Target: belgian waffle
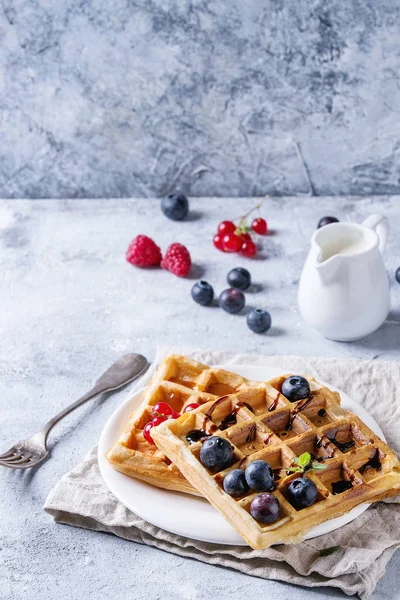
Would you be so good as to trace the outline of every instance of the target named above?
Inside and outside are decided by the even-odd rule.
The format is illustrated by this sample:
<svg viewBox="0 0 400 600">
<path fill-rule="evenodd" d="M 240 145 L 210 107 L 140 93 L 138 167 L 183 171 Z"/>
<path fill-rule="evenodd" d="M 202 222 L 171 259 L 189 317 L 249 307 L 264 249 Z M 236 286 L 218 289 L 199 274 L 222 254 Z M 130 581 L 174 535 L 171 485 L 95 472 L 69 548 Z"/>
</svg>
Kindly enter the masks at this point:
<svg viewBox="0 0 400 600">
<path fill-rule="evenodd" d="M 137 478 L 164 489 L 175 490 L 196 495 L 202 495 L 182 475 L 174 464 L 155 446 L 146 441 L 143 435 L 143 428 L 152 418 L 152 408 L 157 402 L 164 401 L 171 405 L 174 410 L 181 413 L 187 404 L 194 403 L 203 404 L 216 399 L 220 396 L 241 390 L 250 384 L 248 380 L 236 374 L 220 369 L 210 367 L 180 355 L 171 355 L 163 360 L 145 391 L 141 405 L 131 416 L 120 438 L 105 455 L 114 468 L 130 476 Z"/>
<path fill-rule="evenodd" d="M 299 542 L 310 529 L 323 522 L 342 515 L 363 502 L 371 502 L 400 493 L 400 464 L 394 452 L 354 414 L 341 408 L 337 394 L 309 379 L 311 390 L 310 398 L 291 403 L 279 392 L 285 376 L 264 384 L 260 384 L 207 403 L 173 421 L 166 421 L 153 430 L 153 438 L 157 445 L 180 470 L 190 483 L 218 509 L 244 539 L 255 549 L 261 549 L 280 542 Z M 280 512 L 277 521 L 269 525 L 260 524 L 249 514 L 250 503 L 258 493 L 249 492 L 244 498 L 236 499 L 224 492 L 222 484 L 225 475 L 233 468 L 244 468 L 258 458 L 268 462 L 274 471 L 276 488 L 272 493 L 279 500 Z M 312 506 L 298 510 L 291 504 L 287 491 L 288 485 L 300 474 L 287 471 L 294 463 L 294 459 L 307 451 L 327 469 L 307 472 L 307 476 L 315 483 L 318 491 L 317 500 Z M 201 431 L 203 435 L 216 435 L 226 438 L 234 448 L 234 462 L 231 467 L 218 473 L 212 473 L 201 464 L 199 457 L 202 441 L 190 442 L 197 437 L 192 431 Z"/>
</svg>

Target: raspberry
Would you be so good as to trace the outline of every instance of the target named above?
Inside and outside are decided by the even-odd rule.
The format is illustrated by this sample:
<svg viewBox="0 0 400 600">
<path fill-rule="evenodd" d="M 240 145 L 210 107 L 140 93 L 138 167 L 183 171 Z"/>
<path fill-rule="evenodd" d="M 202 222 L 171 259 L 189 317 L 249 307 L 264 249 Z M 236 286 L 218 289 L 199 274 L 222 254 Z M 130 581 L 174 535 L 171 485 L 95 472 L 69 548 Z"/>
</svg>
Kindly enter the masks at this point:
<svg viewBox="0 0 400 600">
<path fill-rule="evenodd" d="M 191 260 L 190 255 L 186 247 L 179 243 L 172 243 L 168 248 L 166 252 L 164 257 L 161 262 L 161 266 L 165 269 L 180 277 L 185 277 L 189 272 L 191 265 Z"/>
<path fill-rule="evenodd" d="M 138 235 L 131 243 L 128 248 L 126 254 L 126 259 L 129 263 L 139 267 L 146 267 L 160 264 L 162 257 L 160 249 L 154 242 L 152 239 L 144 235 Z"/>
</svg>

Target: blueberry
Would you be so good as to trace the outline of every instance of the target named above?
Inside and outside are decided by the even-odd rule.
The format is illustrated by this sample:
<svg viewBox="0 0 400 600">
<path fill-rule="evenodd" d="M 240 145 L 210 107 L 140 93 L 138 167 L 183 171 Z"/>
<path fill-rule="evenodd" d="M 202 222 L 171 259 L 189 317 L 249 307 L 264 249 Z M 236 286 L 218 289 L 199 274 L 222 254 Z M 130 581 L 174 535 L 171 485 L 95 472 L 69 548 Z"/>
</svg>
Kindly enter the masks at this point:
<svg viewBox="0 0 400 600">
<path fill-rule="evenodd" d="M 270 329 L 271 325 L 271 318 L 270 314 L 266 311 L 259 309 L 254 309 L 247 315 L 247 325 L 253 332 L 258 333 L 263 333 Z"/>
<path fill-rule="evenodd" d="M 188 214 L 189 210 L 189 206 L 187 198 L 182 194 L 177 195 L 167 195 L 162 199 L 161 203 L 162 213 L 170 219 L 176 221 L 180 221 L 186 218 Z"/>
<path fill-rule="evenodd" d="M 400 267 L 398 267 L 395 273 L 395 277 L 398 283 L 400 283 Z"/>
<path fill-rule="evenodd" d="M 203 306 L 207 306 L 211 304 L 213 300 L 214 296 L 214 291 L 212 287 L 208 282 L 204 281 L 200 281 L 193 285 L 191 291 L 191 295 L 193 300 L 197 303 Z"/>
<path fill-rule="evenodd" d="M 237 289 L 244 291 L 250 286 L 251 282 L 251 276 L 248 270 L 241 267 L 232 269 L 227 276 L 227 281 L 230 286 Z"/>
<path fill-rule="evenodd" d="M 275 487 L 274 474 L 269 464 L 263 460 L 255 460 L 246 467 L 245 474 L 246 481 L 250 488 L 256 491 L 272 491 Z"/>
<path fill-rule="evenodd" d="M 261 493 L 253 499 L 250 505 L 250 513 L 253 518 L 262 523 L 267 524 L 274 522 L 279 518 L 280 506 L 279 502 L 277 498 L 271 494 L 267 493 Z"/>
<path fill-rule="evenodd" d="M 287 489 L 288 498 L 295 508 L 300 509 L 308 507 L 312 505 L 316 500 L 318 493 L 317 488 L 315 484 L 312 480 L 305 478 L 298 478 L 291 482 Z"/>
<path fill-rule="evenodd" d="M 205 440 L 200 451 L 200 461 L 202 465 L 214 472 L 220 471 L 230 466 L 234 460 L 233 453 L 233 447 L 226 439 L 216 436 L 212 436 Z"/>
<path fill-rule="evenodd" d="M 285 380 L 282 385 L 281 392 L 289 401 L 293 402 L 297 401 L 301 399 L 308 398 L 310 394 L 310 386 L 308 381 L 304 377 L 300 376 L 292 375 Z"/>
<path fill-rule="evenodd" d="M 242 497 L 249 491 L 249 487 L 246 481 L 244 471 L 241 469 L 234 469 L 228 473 L 225 477 L 223 481 L 223 485 L 224 491 L 233 497 Z"/>
<path fill-rule="evenodd" d="M 219 306 L 226 311 L 233 314 L 234 313 L 240 312 L 245 305 L 245 297 L 243 293 L 239 290 L 232 288 L 228 288 L 221 293 L 219 297 Z"/>
<path fill-rule="evenodd" d="M 320 228 L 326 225 L 339 222 L 339 220 L 335 217 L 331 216 L 328 216 L 321 218 L 318 224 L 318 228 Z"/>
</svg>

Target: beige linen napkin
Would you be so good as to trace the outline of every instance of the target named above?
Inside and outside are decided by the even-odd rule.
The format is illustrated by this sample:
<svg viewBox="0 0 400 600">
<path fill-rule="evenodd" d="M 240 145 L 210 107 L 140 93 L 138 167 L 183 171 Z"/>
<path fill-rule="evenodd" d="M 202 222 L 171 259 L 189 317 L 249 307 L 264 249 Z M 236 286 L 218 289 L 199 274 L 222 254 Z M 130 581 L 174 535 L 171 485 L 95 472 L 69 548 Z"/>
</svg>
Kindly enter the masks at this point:
<svg viewBox="0 0 400 600">
<path fill-rule="evenodd" d="M 47 497 L 44 509 L 58 522 L 99 531 L 108 532 L 128 540 L 153 546 L 185 557 L 194 558 L 210 564 L 233 568 L 250 575 L 311 587 L 330 586 L 339 588 L 349 595 L 357 594 L 364 600 L 373 592 L 391 557 L 400 545 L 400 497 L 373 505 L 353 522 L 331 533 L 299 544 L 281 545 L 259 551 L 247 547 L 215 545 L 181 537 L 167 532 L 144 521 L 124 507 L 107 489 L 99 472 L 95 447 L 78 467 L 64 476 Z M 180 352 L 211 365 L 259 365 L 277 366 L 292 372 L 311 374 L 342 389 L 359 402 L 375 417 L 385 434 L 389 444 L 399 453 L 400 445 L 400 363 L 338 359 L 239 355 L 221 351 L 161 347 L 158 351 L 155 366 L 168 352 Z M 321 556 L 319 551 L 336 546 L 340 549 L 327 556 Z M 154 365 L 136 387 L 141 387 L 149 378 L 154 370 Z"/>
</svg>

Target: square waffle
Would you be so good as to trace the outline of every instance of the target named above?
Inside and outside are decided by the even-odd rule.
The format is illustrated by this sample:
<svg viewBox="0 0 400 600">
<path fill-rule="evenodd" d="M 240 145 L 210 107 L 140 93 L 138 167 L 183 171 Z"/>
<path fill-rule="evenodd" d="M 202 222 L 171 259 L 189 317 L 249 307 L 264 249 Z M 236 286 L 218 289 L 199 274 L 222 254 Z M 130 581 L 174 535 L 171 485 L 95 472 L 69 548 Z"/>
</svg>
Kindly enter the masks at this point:
<svg viewBox="0 0 400 600">
<path fill-rule="evenodd" d="M 256 385 L 207 403 L 175 420 L 166 421 L 153 429 L 152 436 L 157 445 L 180 470 L 190 483 L 216 507 L 252 548 L 261 549 L 277 543 L 299 542 L 310 529 L 323 522 L 342 515 L 360 503 L 375 501 L 400 493 L 400 464 L 394 452 L 354 414 L 341 408 L 339 395 L 309 378 L 311 393 L 309 398 L 291 403 L 279 392 L 285 376 L 263 384 Z M 250 503 L 259 494 L 251 491 L 237 500 L 224 491 L 222 483 L 225 476 L 231 469 L 244 468 L 256 459 L 266 460 L 273 469 L 276 487 L 272 493 L 279 500 L 280 512 L 277 521 L 268 525 L 260 524 L 250 515 Z M 288 484 L 300 475 L 287 470 L 296 464 L 293 459 L 308 451 L 315 460 L 328 466 L 325 470 L 307 472 L 307 476 L 315 483 L 318 493 L 315 503 L 309 507 L 298 510 L 290 502 L 287 492 Z M 227 439 L 234 448 L 234 461 L 231 467 L 220 472 L 211 472 L 201 464 L 199 457 L 202 442 L 208 435 L 216 435 Z M 202 432 L 203 439 L 196 442 L 196 431 Z"/>
<path fill-rule="evenodd" d="M 119 471 L 164 489 L 175 490 L 196 495 L 201 495 L 182 475 L 174 464 L 155 446 L 146 441 L 143 435 L 143 428 L 152 418 L 152 408 L 157 402 L 164 401 L 171 405 L 174 410 L 181 413 L 187 404 L 194 403 L 202 404 L 215 400 L 224 394 L 235 392 L 249 385 L 248 380 L 236 374 L 220 369 L 210 367 L 180 355 L 170 355 L 163 360 L 144 392 L 142 404 L 131 416 L 120 438 L 106 454 L 107 460 Z"/>
</svg>

